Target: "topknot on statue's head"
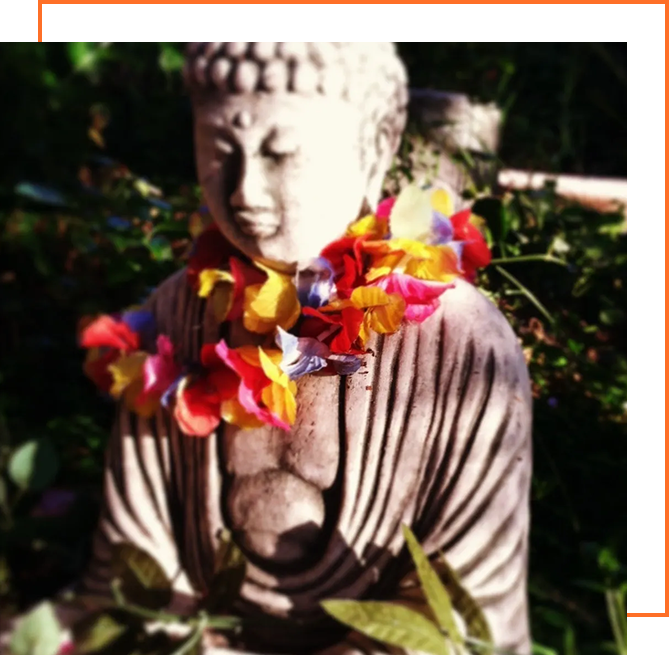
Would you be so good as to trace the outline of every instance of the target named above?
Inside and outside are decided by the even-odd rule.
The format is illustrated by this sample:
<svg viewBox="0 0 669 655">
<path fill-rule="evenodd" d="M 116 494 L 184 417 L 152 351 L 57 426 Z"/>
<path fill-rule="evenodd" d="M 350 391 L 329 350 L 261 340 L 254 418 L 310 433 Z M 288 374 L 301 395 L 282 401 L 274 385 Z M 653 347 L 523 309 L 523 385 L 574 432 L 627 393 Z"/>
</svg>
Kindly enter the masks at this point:
<svg viewBox="0 0 669 655">
<path fill-rule="evenodd" d="M 358 105 L 367 120 L 380 124 L 384 123 L 391 131 L 401 133 L 405 127 L 408 96 L 406 71 L 392 43 L 387 42 L 360 43 L 356 42 L 259 42 L 253 43 L 229 42 L 225 43 L 193 43 L 188 45 L 184 76 L 194 101 L 214 95 L 253 93 L 279 93 L 283 92 L 341 98 Z"/>
</svg>

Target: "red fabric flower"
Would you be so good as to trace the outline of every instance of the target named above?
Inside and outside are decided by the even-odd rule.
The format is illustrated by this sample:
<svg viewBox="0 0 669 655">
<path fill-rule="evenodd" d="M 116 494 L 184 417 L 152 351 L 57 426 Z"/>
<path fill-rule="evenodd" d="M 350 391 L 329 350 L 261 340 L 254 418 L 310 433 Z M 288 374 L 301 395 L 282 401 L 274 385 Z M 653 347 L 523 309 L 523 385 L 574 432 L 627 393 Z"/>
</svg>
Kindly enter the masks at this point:
<svg viewBox="0 0 669 655">
<path fill-rule="evenodd" d="M 113 377 L 108 367 L 115 362 L 121 354 L 118 350 L 110 350 L 101 354 L 97 348 L 89 351 L 84 364 L 84 373 L 103 393 L 108 394 L 113 384 Z"/>
<path fill-rule="evenodd" d="M 198 290 L 200 272 L 207 269 L 220 269 L 236 251 L 220 231 L 216 225 L 212 224 L 203 231 L 194 243 L 192 251 L 187 264 L 187 281 L 193 289 Z"/>
<path fill-rule="evenodd" d="M 256 267 L 248 264 L 242 260 L 236 257 L 230 257 L 229 263 L 231 272 L 234 278 L 234 284 L 232 305 L 226 320 L 230 321 L 240 319 L 243 315 L 245 291 L 248 287 L 264 282 L 267 278 L 267 274 Z"/>
<path fill-rule="evenodd" d="M 126 323 L 121 320 L 117 320 L 111 316 L 107 315 L 103 315 L 96 319 L 82 330 L 80 341 L 83 348 L 112 348 L 122 352 L 132 352 L 138 349 L 140 345 L 140 335 L 129 327 Z"/>
<path fill-rule="evenodd" d="M 466 209 L 455 214 L 450 217 L 454 232 L 453 241 L 460 241 L 464 243 L 462 254 L 462 267 L 466 277 L 470 280 L 474 278 L 478 268 L 482 268 L 489 265 L 492 257 L 490 251 L 483 235 L 470 221 L 471 215 L 471 209 Z"/>
<path fill-rule="evenodd" d="M 360 329 L 365 315 L 364 311 L 353 307 L 347 307 L 337 312 L 324 312 L 308 307 L 303 307 L 303 314 L 306 318 L 303 323 L 300 332 L 300 336 L 307 336 L 318 339 L 327 345 L 333 354 L 360 354 L 364 352 L 356 343 L 360 333 Z"/>
<path fill-rule="evenodd" d="M 183 433 L 193 436 L 207 437 L 216 429 L 221 420 L 221 406 L 223 402 L 235 396 L 239 386 L 239 378 L 220 358 L 216 353 L 216 346 L 212 344 L 207 344 L 202 347 L 201 354 L 201 363 L 206 368 L 203 374 L 195 378 L 184 378 L 177 392 L 177 397 L 174 410 L 174 416 Z"/>
<path fill-rule="evenodd" d="M 357 237 L 344 237 L 326 246 L 321 252 L 321 256 L 329 261 L 335 274 L 335 284 L 341 297 L 348 298 L 356 287 L 365 284 L 365 277 L 364 254 L 362 248 L 363 243 L 369 239 L 366 235 Z"/>
</svg>

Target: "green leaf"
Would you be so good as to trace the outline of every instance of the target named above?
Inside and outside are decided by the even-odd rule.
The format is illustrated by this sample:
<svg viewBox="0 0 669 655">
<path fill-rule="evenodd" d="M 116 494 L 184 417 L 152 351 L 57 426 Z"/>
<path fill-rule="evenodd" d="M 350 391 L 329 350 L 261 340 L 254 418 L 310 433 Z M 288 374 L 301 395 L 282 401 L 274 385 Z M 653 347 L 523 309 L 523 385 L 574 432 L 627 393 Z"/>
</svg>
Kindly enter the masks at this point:
<svg viewBox="0 0 669 655">
<path fill-rule="evenodd" d="M 131 544 L 117 544 L 113 546 L 112 559 L 112 570 L 115 578 L 119 579 L 121 592 L 127 601 L 151 609 L 160 609 L 168 605 L 171 599 L 171 584 L 167 575 L 156 561 L 147 553 L 141 549 Z"/>
<path fill-rule="evenodd" d="M 28 182 L 21 182 L 15 186 L 15 193 L 20 196 L 32 201 L 54 206 L 59 207 L 65 207 L 66 203 L 65 199 L 61 193 L 54 189 L 44 186 Z"/>
<path fill-rule="evenodd" d="M 98 56 L 99 49 L 96 43 L 90 42 L 69 42 L 67 46 L 68 55 L 73 66 L 76 71 L 91 71 L 95 66 Z"/>
<path fill-rule="evenodd" d="M 246 572 L 246 560 L 240 549 L 232 542 L 230 533 L 226 531 L 221 534 L 219 548 L 216 555 L 215 572 L 209 590 L 206 606 L 209 612 L 216 613 L 225 611 L 237 600 Z"/>
<path fill-rule="evenodd" d="M 184 55 L 174 45 L 167 43 L 161 43 L 160 46 L 159 67 L 165 72 L 170 72 L 182 70 L 184 63 Z"/>
<path fill-rule="evenodd" d="M 412 531 L 407 526 L 403 524 L 403 533 L 416 568 L 421 584 L 422 589 L 438 624 L 456 644 L 463 644 L 463 637 L 458 629 L 453 612 L 453 608 L 449 594 Z"/>
<path fill-rule="evenodd" d="M 482 610 L 470 594 L 462 585 L 457 575 L 449 565 L 442 553 L 435 567 L 441 580 L 448 591 L 454 609 L 463 619 L 467 629 L 465 635 L 491 645 L 488 649 L 482 652 L 492 652 L 493 646 L 492 634 L 486 618 Z"/>
<path fill-rule="evenodd" d="M 50 602 L 44 602 L 31 611 L 26 617 L 21 620 L 13 634 L 10 643 L 10 651 L 12 655 L 57 655 L 61 642 L 61 629 Z"/>
<path fill-rule="evenodd" d="M 170 241 L 164 236 L 160 235 L 152 238 L 147 245 L 152 257 L 157 261 L 168 261 L 174 258 Z"/>
<path fill-rule="evenodd" d="M 26 442 L 13 452 L 8 465 L 8 474 L 12 480 L 20 489 L 34 491 L 42 489 L 49 485 L 55 477 L 59 468 L 58 455 L 48 439 L 43 438 Z"/>
<path fill-rule="evenodd" d="M 384 602 L 368 601 L 329 600 L 321 603 L 327 613 L 342 623 L 380 642 L 408 649 L 413 649 L 436 655 L 450 655 L 446 640 L 437 626 L 421 614 L 403 606 Z"/>
<path fill-rule="evenodd" d="M 107 648 L 128 633 L 129 626 L 121 621 L 117 613 L 111 612 L 103 612 L 86 618 L 73 627 L 73 633 L 74 641 L 77 647 L 77 652 L 83 655 L 90 653 L 95 653 Z"/>
<path fill-rule="evenodd" d="M 203 633 L 203 625 L 199 625 L 183 640 L 177 645 L 176 649 L 172 650 L 171 651 L 170 655 L 199 655 L 200 649 L 199 648 Z"/>
<path fill-rule="evenodd" d="M 534 643 L 532 645 L 532 655 L 559 655 L 558 652 L 548 647 L 544 646 Z"/>
</svg>

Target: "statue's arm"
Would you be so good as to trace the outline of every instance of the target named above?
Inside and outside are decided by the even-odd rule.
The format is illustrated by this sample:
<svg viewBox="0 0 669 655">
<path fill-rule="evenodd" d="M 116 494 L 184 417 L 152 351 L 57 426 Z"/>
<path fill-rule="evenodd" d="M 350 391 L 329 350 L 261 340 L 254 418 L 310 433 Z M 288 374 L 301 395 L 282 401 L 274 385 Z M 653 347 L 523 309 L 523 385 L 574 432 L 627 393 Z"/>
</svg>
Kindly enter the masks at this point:
<svg viewBox="0 0 669 655">
<path fill-rule="evenodd" d="M 527 572 L 531 470 L 531 439 L 532 403 L 529 377 L 518 339 L 501 312 L 476 289 L 465 283 L 443 295 L 442 328 L 443 423 L 429 485 L 416 517 L 414 527 L 429 554 L 443 553 L 447 563 L 457 574 L 463 587 L 486 615 L 496 645 L 524 655 L 530 652 L 527 594 Z"/>
<path fill-rule="evenodd" d="M 130 412 L 120 403 L 106 454 L 102 511 L 94 539 L 92 561 L 85 579 L 85 590 L 95 593 L 109 591 L 111 550 L 114 543 L 128 542 L 144 550 L 159 563 L 173 582 L 174 596 L 183 600 L 194 594 L 192 581 L 186 573 L 191 553 L 199 551 L 199 532 L 205 532 L 204 540 L 213 531 L 207 513 L 212 502 L 202 501 L 210 487 L 217 484 L 215 449 L 215 437 L 192 439 L 183 436 L 169 412 L 161 408 L 153 418 L 145 419 Z M 159 333 L 168 335 L 174 343 L 187 350 L 183 355 L 190 357 L 199 352 L 202 335 L 201 305 L 185 283 L 185 276 L 180 272 L 168 279 L 152 294 L 143 307 L 154 315 Z M 203 463 L 206 474 L 200 469 L 188 464 L 194 460 Z M 206 530 L 199 530 L 206 523 Z"/>
</svg>

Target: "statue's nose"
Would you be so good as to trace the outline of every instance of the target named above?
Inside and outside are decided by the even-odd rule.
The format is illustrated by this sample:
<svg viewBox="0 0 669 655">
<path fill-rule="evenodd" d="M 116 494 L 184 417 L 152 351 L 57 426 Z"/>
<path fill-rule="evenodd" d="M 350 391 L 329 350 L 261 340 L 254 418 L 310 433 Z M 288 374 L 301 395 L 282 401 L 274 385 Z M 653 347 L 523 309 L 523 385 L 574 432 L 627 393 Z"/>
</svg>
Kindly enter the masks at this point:
<svg viewBox="0 0 669 655">
<path fill-rule="evenodd" d="M 271 195 L 269 189 L 269 182 L 260 157 L 244 157 L 236 187 L 230 197 L 230 202 L 233 208 L 240 210 L 259 210 L 270 211 L 274 209 Z"/>
</svg>

